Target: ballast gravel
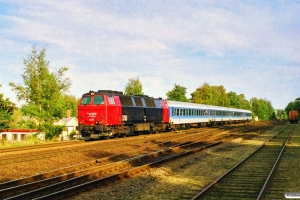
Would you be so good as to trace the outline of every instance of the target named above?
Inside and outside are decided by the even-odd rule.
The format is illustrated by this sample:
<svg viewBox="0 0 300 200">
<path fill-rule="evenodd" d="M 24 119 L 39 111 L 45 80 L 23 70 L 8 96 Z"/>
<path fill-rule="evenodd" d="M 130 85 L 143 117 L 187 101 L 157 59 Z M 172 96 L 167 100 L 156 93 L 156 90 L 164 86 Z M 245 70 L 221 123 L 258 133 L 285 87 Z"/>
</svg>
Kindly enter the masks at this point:
<svg viewBox="0 0 300 200">
<path fill-rule="evenodd" d="M 147 200 L 164 199 L 190 199 L 222 174 L 226 172 L 242 159 L 246 157 L 265 141 L 272 137 L 282 127 L 278 126 L 271 131 L 268 131 L 250 139 L 238 138 L 229 142 L 210 148 L 189 156 L 181 158 L 177 160 L 166 163 L 162 166 L 155 168 L 153 168 L 137 176 L 123 179 L 79 194 L 65 199 L 73 199 L 77 200 L 86 199 L 116 200 L 123 199 L 129 199 L 138 200 L 143 199 Z"/>
</svg>

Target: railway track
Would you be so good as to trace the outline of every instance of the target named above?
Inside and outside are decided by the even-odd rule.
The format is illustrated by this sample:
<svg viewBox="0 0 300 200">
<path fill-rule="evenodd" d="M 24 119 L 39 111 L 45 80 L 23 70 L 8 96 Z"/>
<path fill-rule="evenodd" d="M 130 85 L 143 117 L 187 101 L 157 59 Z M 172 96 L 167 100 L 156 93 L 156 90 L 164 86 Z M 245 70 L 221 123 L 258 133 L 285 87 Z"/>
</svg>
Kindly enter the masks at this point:
<svg viewBox="0 0 300 200">
<path fill-rule="evenodd" d="M 61 195 L 71 194 L 71 192 L 75 186 L 74 192 L 78 192 L 78 189 L 85 190 L 96 182 L 95 184 L 100 184 L 134 174 L 172 159 L 190 154 L 198 151 L 204 148 L 221 143 L 219 142 L 212 142 L 205 146 L 204 141 L 212 136 L 212 132 L 205 135 L 193 134 L 193 139 L 188 135 L 185 136 L 187 140 L 181 143 L 172 141 L 166 142 L 162 144 L 157 144 L 156 147 L 150 148 L 149 147 L 142 150 L 138 150 L 125 155 L 117 155 L 100 159 L 95 161 L 43 174 L 18 180 L 0 184 L 0 197 L 10 199 L 30 199 L 38 197 L 41 195 L 46 195 L 45 198 L 55 191 L 56 198 L 60 198 Z M 235 135 L 227 135 L 227 140 L 231 138 L 239 137 L 239 134 Z M 51 194 L 51 199 L 55 197 Z"/>
<path fill-rule="evenodd" d="M 101 165 L 101 160 L 95 162 L 94 164 L 90 163 L 90 166 L 85 169 L 82 169 L 83 166 L 79 166 L 81 170 L 36 181 L 36 177 L 32 177 L 32 182 L 16 186 L 10 187 L 7 185 L 1 185 L 1 188 L 6 188 L 1 190 L 0 191 L 0 198 L 5 199 L 30 199 L 39 197 L 52 199 L 71 194 L 79 190 L 85 190 L 92 185 L 103 184 L 109 181 L 113 181 L 120 178 L 133 175 L 134 174 L 142 171 L 154 166 L 159 163 L 161 163 L 176 157 L 199 150 L 207 146 L 203 145 L 201 137 L 200 141 L 183 142 L 183 143 L 157 150 L 147 150 L 146 148 L 142 154 L 115 162 L 109 163 L 105 165 Z M 43 178 L 47 177 L 49 175 L 44 173 Z M 61 173 L 62 170 L 55 172 L 55 174 Z M 193 147 L 191 151 L 186 149 Z M 211 144 L 212 146 L 219 143 Z M 102 160 L 103 161 L 110 158 L 107 158 Z"/>
<path fill-rule="evenodd" d="M 193 200 L 200 199 L 261 199 L 263 196 L 270 181 L 272 176 L 275 172 L 276 167 L 282 155 L 286 145 L 291 135 L 294 130 L 295 126 L 286 127 L 282 130 L 276 135 L 258 148 L 251 154 L 221 176 L 214 181 L 199 193 L 191 199 Z"/>
<path fill-rule="evenodd" d="M 81 152 L 95 152 L 99 150 L 103 150 L 103 146 L 90 145 L 90 147 L 84 146 L 76 146 L 76 148 L 67 148 L 55 150 L 56 149 L 46 152 L 38 152 L 27 154 L 22 153 L 22 155 L 14 155 L 1 158 L 0 165 L 4 165 L 14 163 L 24 162 L 54 157 L 61 156 L 69 155 L 73 153 Z M 83 141 L 69 141 L 67 142 L 63 142 L 51 144 L 40 145 L 21 147 L 4 149 L 0 150 L 0 154 L 6 152 L 14 152 L 28 150 L 34 150 L 47 148 L 52 147 L 56 147 L 67 146 L 75 144 L 79 144 Z M 236 131 L 236 132 L 240 131 L 244 132 L 255 129 L 255 127 L 263 128 L 257 124 L 254 126 L 245 126 L 237 125 L 222 127 L 216 127 L 226 130 Z M 183 132 L 186 134 L 202 132 L 213 131 L 213 129 L 209 128 L 202 128 L 198 129 L 193 129 L 181 131 L 179 132 Z M 166 136 L 166 140 L 170 139 L 170 135 Z M 114 143 L 114 148 L 116 148 L 118 144 Z M 164 140 L 163 135 L 161 140 Z M 266 126 L 267 129 L 270 126 Z M 176 135 L 172 137 L 177 137 Z M 133 138 L 129 140 L 134 140 Z"/>
<path fill-rule="evenodd" d="M 111 140 L 108 140 L 106 146 L 100 145 L 96 145 L 100 141 L 96 141 L 92 144 L 96 144 L 95 145 L 70 147 L 71 148 L 57 149 L 59 150 L 54 149 L 46 152 L 37 152 L 28 154 L 16 155 L 9 156 L 1 158 L 0 163 L 0 165 L 4 165 L 14 163 L 24 162 L 54 157 L 63 156 L 69 155 L 75 153 L 94 152 L 98 151 L 103 150 L 106 148 L 118 148 L 118 146 L 121 146 L 125 144 L 121 143 L 115 142 L 114 143 L 115 139 Z M 172 135 L 174 136 L 166 135 L 160 135 L 161 137 L 157 140 L 162 141 L 163 141 L 182 138 L 182 136 L 180 135 Z M 183 137 L 190 137 L 192 136 L 187 136 L 186 134 L 198 132 L 199 130 L 198 131 L 194 130 L 189 130 L 182 133 Z M 27 150 L 34 150 L 47 147 L 47 145 L 42 147 L 38 146 L 35 149 L 33 145 L 31 148 L 24 148 Z M 208 132 L 215 132 L 215 130 L 211 129 L 203 129 L 202 128 L 201 133 Z M 135 139 L 131 138 L 127 138 L 127 141 L 131 141 L 135 144 Z M 60 144 L 51 145 L 50 147 L 58 147 L 63 146 Z M 145 139 L 145 142 L 148 142 L 148 140 L 152 140 L 150 136 L 149 139 Z M 126 142 L 125 141 L 124 138 L 122 141 Z M 129 143 L 126 144 L 129 145 Z M 72 143 L 67 143 L 70 144 Z M 73 143 L 76 144 L 78 143 Z M 0 154 L 1 156 L 1 151 Z"/>
</svg>

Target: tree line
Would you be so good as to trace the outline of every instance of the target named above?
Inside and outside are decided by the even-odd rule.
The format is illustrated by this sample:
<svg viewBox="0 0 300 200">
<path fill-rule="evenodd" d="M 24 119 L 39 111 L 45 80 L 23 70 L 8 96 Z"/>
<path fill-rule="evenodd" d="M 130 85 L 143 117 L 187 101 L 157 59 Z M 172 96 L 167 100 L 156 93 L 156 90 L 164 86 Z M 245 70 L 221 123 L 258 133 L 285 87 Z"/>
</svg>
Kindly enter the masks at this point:
<svg viewBox="0 0 300 200">
<path fill-rule="evenodd" d="M 62 131 L 62 127 L 58 126 L 53 126 L 54 122 L 66 116 L 67 110 L 71 110 L 71 116 L 77 117 L 77 106 L 79 99 L 72 95 L 68 94 L 70 88 L 72 83 L 70 79 L 64 76 L 68 69 L 67 67 L 63 67 L 54 72 L 50 72 L 50 62 L 46 60 L 46 48 L 38 50 L 36 46 L 33 46 L 29 55 L 23 62 L 25 66 L 22 76 L 23 80 L 23 84 L 18 84 L 11 82 L 9 84 L 16 93 L 18 101 L 26 102 L 19 109 L 15 103 L 11 102 L 8 98 L 4 99 L 4 95 L 0 93 L 0 130 L 21 128 L 22 129 L 36 129 L 40 132 L 45 132 L 47 139 L 57 136 Z M 251 98 L 249 102 L 243 94 L 238 94 L 232 91 L 226 92 L 225 86 L 212 86 L 205 82 L 203 85 L 199 87 L 187 98 L 187 88 L 178 84 L 174 84 L 174 88 L 166 93 L 167 99 L 171 100 L 196 103 L 238 108 L 251 110 L 253 114 L 263 120 L 274 119 L 274 109 L 269 101 L 265 99 Z M 129 78 L 127 84 L 124 89 L 124 94 L 129 95 L 143 95 L 143 87 L 139 77 Z M 293 106 L 289 104 L 289 108 L 296 105 L 300 107 L 299 100 L 298 103 L 294 103 Z M 22 119 L 22 116 L 28 116 L 29 120 Z"/>
</svg>

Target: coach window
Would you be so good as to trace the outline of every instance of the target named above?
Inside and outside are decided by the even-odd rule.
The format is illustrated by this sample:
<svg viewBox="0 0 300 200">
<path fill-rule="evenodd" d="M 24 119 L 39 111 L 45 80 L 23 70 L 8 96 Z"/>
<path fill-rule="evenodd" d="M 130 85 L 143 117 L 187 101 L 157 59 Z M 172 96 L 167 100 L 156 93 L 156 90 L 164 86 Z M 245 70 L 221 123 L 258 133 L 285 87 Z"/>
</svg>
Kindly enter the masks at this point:
<svg viewBox="0 0 300 200">
<path fill-rule="evenodd" d="M 92 103 L 99 105 L 100 104 L 104 104 L 104 100 L 103 96 L 94 96 L 94 102 Z"/>
<path fill-rule="evenodd" d="M 176 114 L 178 117 L 180 114 L 180 109 L 177 109 Z"/>
<path fill-rule="evenodd" d="M 215 116 L 216 115 L 216 111 L 215 110 L 211 110 L 211 116 Z"/>
</svg>

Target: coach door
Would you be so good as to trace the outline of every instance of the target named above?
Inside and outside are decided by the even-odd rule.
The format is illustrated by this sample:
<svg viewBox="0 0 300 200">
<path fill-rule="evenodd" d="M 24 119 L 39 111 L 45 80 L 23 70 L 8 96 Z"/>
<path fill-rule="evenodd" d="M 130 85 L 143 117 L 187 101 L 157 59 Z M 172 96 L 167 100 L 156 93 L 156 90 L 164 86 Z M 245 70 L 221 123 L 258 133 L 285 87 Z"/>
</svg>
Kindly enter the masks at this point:
<svg viewBox="0 0 300 200">
<path fill-rule="evenodd" d="M 211 121 L 214 122 L 216 121 L 216 111 L 215 110 L 211 110 L 210 115 L 211 113 Z"/>
</svg>

